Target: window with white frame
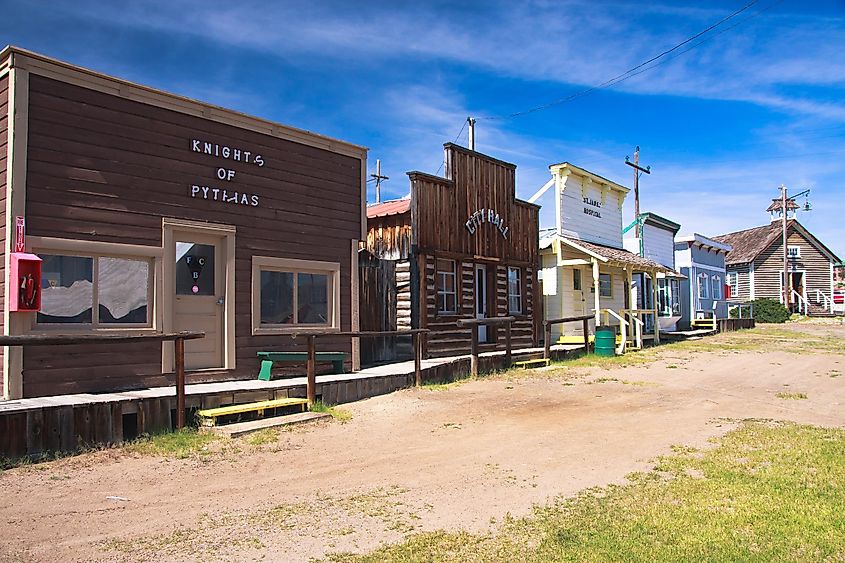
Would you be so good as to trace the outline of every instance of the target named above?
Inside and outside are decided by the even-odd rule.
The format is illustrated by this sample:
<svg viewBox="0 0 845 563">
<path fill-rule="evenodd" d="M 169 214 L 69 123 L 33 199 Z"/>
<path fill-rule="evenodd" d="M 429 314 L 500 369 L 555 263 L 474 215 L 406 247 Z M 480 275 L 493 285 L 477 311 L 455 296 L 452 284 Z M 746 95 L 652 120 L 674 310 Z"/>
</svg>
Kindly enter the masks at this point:
<svg viewBox="0 0 845 563">
<path fill-rule="evenodd" d="M 600 297 L 612 298 L 613 294 L 612 281 L 612 275 L 603 273 L 599 275 L 599 287 Z"/>
<path fill-rule="evenodd" d="M 37 325 L 87 326 L 96 329 L 129 327 L 146 328 L 152 327 L 151 310 L 151 281 L 152 259 L 143 257 L 106 256 L 93 253 L 55 253 L 48 251 L 38 251 L 42 261 L 41 308 L 36 317 Z"/>
<path fill-rule="evenodd" d="M 253 332 L 283 330 L 303 326 L 319 328 L 339 328 L 339 265 L 334 263 L 264 257 L 253 257 Z"/>
<path fill-rule="evenodd" d="M 721 277 L 717 275 L 713 275 L 711 279 L 712 283 L 712 298 L 715 300 L 720 300 L 722 297 L 722 281 Z"/>
<path fill-rule="evenodd" d="M 789 258 L 801 258 L 801 247 L 799 246 L 787 245 L 787 254 Z"/>
<path fill-rule="evenodd" d="M 456 268 L 456 264 L 455 260 L 437 258 L 436 263 L 437 312 L 443 314 L 453 314 L 457 312 Z"/>
<path fill-rule="evenodd" d="M 730 289 L 730 294 L 731 298 L 736 298 L 739 292 L 738 283 L 738 272 L 728 272 L 726 275 L 726 283 Z"/>
<path fill-rule="evenodd" d="M 521 272 L 520 268 L 509 267 L 507 280 L 508 282 L 508 308 L 510 314 L 522 314 L 522 287 Z"/>
<path fill-rule="evenodd" d="M 709 299 L 709 279 L 708 275 L 704 273 L 700 273 L 697 277 L 697 281 L 698 295 L 699 299 Z"/>
</svg>

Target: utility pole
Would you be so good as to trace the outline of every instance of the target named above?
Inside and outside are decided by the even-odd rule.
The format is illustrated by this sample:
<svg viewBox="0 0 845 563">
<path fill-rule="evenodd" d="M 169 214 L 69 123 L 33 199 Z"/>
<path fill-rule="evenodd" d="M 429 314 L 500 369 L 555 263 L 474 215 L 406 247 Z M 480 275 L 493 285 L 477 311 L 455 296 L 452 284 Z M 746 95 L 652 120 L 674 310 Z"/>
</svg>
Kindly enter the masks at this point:
<svg viewBox="0 0 845 563">
<path fill-rule="evenodd" d="M 791 310 L 792 281 L 789 266 L 787 223 L 789 210 L 796 211 L 801 208 L 795 201 L 796 198 L 809 195 L 811 190 L 807 189 L 793 196 L 788 196 L 786 187 L 782 184 L 779 188 L 781 195 L 779 199 L 773 199 L 772 203 L 767 210 L 773 214 L 779 210 L 781 213 L 781 219 L 783 259 L 782 298 L 784 306 L 789 310 Z M 810 211 L 811 207 L 809 201 L 806 201 L 803 210 Z"/>
<path fill-rule="evenodd" d="M 640 147 L 636 145 L 634 156 L 634 163 L 630 162 L 628 155 L 626 158 L 625 163 L 633 168 L 634 168 L 634 186 L 635 208 L 635 236 L 639 239 L 641 236 L 641 226 L 639 220 L 640 213 L 639 198 L 639 176 L 643 173 L 650 174 L 650 165 L 644 168 L 639 165 L 639 153 Z"/>
<path fill-rule="evenodd" d="M 787 189 L 783 183 L 780 187 L 781 195 L 782 225 L 783 264 L 784 277 L 783 282 L 783 301 L 787 311 L 791 310 L 790 306 L 791 292 L 791 278 L 789 274 L 788 261 L 787 230 Z"/>
<path fill-rule="evenodd" d="M 376 173 L 369 175 L 376 180 L 376 188 L 375 186 L 376 194 L 376 198 L 375 202 L 380 204 L 380 186 L 382 180 L 388 180 L 389 178 L 381 174 L 380 159 L 377 159 L 376 166 Z"/>
<path fill-rule="evenodd" d="M 469 125 L 468 142 L 470 150 L 474 151 L 476 150 L 475 133 L 475 127 L 476 119 L 472 117 L 468 117 L 467 121 Z"/>
</svg>

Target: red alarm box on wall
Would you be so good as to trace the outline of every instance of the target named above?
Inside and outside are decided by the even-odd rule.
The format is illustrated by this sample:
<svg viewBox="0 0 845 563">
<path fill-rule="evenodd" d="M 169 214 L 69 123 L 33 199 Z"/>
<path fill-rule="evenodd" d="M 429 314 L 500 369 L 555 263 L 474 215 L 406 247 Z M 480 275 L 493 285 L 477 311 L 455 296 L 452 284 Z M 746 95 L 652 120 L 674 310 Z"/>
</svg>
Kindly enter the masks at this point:
<svg viewBox="0 0 845 563">
<path fill-rule="evenodd" d="M 36 255 L 30 253 L 12 252 L 10 256 L 10 271 L 9 276 L 10 292 L 10 311 L 39 311 L 41 306 L 41 278 L 42 260 Z"/>
</svg>

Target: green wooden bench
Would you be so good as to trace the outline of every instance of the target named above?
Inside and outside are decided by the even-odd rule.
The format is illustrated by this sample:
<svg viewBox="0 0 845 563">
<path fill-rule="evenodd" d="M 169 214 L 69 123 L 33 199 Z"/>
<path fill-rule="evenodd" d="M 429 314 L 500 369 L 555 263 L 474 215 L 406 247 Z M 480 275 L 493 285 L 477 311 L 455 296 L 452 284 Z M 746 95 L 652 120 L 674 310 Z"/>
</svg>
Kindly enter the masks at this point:
<svg viewBox="0 0 845 563">
<path fill-rule="evenodd" d="M 269 381 L 271 378 L 271 372 L 274 362 L 307 362 L 307 352 L 257 352 L 257 356 L 262 359 L 258 380 Z M 316 361 L 332 361 L 334 373 L 344 373 L 343 364 L 346 358 L 346 353 L 342 352 L 316 352 Z"/>
<path fill-rule="evenodd" d="M 301 405 L 301 409 L 304 413 L 308 400 L 299 398 L 283 398 L 280 399 L 264 401 L 200 410 L 197 413 L 201 425 L 209 427 L 215 426 L 218 417 L 232 415 L 241 414 L 249 412 L 255 412 L 259 417 L 263 416 L 265 410 Z"/>
</svg>

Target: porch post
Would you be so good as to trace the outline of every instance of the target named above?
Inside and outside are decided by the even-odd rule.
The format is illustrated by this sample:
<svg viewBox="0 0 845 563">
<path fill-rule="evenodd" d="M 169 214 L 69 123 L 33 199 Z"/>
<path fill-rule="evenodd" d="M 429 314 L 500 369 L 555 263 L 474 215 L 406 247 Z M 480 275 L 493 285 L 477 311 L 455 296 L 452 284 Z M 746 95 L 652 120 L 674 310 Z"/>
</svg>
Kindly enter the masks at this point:
<svg viewBox="0 0 845 563">
<path fill-rule="evenodd" d="M 600 326 L 600 287 L 599 266 L 598 261 L 595 257 L 591 257 L 593 281 L 594 293 L 595 322 L 596 326 Z"/>
<path fill-rule="evenodd" d="M 657 282 L 657 272 L 653 270 L 650 274 L 652 279 L 652 307 L 654 311 L 653 317 L 654 327 L 654 340 L 655 344 L 660 344 L 659 325 L 659 321 L 657 313 L 658 307 Z"/>
</svg>

